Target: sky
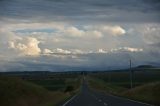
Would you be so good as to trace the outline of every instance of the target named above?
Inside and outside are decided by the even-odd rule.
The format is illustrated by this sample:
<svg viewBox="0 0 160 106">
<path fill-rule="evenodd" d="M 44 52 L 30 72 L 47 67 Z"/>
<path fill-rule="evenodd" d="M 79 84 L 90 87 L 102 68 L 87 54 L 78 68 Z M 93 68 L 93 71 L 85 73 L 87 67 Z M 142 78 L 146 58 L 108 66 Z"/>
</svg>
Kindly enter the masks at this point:
<svg viewBox="0 0 160 106">
<path fill-rule="evenodd" d="M 132 59 L 132 66 L 135 67 L 139 65 L 148 65 L 160 66 L 160 0 L 0 0 L 0 72 L 13 71 L 71 71 L 98 70 L 121 69 L 129 68 L 129 60 Z"/>
</svg>

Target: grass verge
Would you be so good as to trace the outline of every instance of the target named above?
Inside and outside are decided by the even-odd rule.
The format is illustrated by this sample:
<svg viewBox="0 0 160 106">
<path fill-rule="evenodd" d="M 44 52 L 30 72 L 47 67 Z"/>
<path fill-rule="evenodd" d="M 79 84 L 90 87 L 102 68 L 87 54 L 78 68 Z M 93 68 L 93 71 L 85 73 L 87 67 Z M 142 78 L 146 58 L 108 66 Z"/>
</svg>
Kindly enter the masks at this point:
<svg viewBox="0 0 160 106">
<path fill-rule="evenodd" d="M 88 78 L 89 87 L 94 90 L 100 91 L 109 94 L 107 93 L 114 95 L 123 97 L 139 101 L 144 102 L 151 104 L 153 104 L 159 106 L 160 104 L 159 97 L 160 99 L 160 82 L 151 83 L 140 86 L 138 86 L 132 89 L 122 88 L 124 87 L 117 86 L 110 84 L 109 84 L 102 80 L 98 79 L 94 77 L 88 77 L 87 80 Z"/>
<path fill-rule="evenodd" d="M 58 104 L 71 96 L 71 94 L 67 92 L 62 92 L 58 91 L 54 92 L 49 91 L 42 87 L 32 83 L 22 80 L 18 78 L 4 77 L 0 77 L 0 102 L 1 106 L 57 106 Z"/>
</svg>

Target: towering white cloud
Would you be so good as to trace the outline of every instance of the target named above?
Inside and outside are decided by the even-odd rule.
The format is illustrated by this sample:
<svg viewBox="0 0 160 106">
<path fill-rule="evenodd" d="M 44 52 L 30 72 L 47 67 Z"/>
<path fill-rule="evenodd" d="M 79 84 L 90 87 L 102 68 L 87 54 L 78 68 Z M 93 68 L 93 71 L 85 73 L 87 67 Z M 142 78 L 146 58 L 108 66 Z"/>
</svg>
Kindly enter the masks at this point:
<svg viewBox="0 0 160 106">
<path fill-rule="evenodd" d="M 32 55 L 30 56 L 35 55 L 33 56 L 38 55 L 39 55 L 41 51 L 41 50 L 38 46 L 39 42 L 40 43 L 36 38 L 30 37 L 25 37 L 20 40 L 14 41 L 10 41 L 9 44 L 9 48 L 13 49 L 17 51 L 22 55 Z"/>
</svg>

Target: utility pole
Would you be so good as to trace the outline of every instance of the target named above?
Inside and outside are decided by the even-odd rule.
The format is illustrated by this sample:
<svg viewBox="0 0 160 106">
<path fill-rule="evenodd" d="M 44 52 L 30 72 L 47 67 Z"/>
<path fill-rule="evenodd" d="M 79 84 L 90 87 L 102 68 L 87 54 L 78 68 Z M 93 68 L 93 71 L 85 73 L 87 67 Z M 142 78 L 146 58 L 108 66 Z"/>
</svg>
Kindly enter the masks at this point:
<svg viewBox="0 0 160 106">
<path fill-rule="evenodd" d="M 132 65 L 131 58 L 129 64 L 130 62 L 130 87 L 132 90 L 133 86 L 133 72 L 131 68 L 132 68 Z"/>
</svg>

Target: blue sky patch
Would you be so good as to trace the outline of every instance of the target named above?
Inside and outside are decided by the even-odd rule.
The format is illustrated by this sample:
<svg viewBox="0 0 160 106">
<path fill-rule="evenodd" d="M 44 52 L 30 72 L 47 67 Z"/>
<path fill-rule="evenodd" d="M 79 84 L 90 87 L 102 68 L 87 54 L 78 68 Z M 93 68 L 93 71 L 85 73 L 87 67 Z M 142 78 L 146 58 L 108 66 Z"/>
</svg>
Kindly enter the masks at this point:
<svg viewBox="0 0 160 106">
<path fill-rule="evenodd" d="M 52 33 L 57 31 L 54 29 L 47 28 L 45 29 L 25 29 L 13 31 L 13 32 L 20 33 L 30 33 L 37 32 L 41 32 Z"/>
</svg>

